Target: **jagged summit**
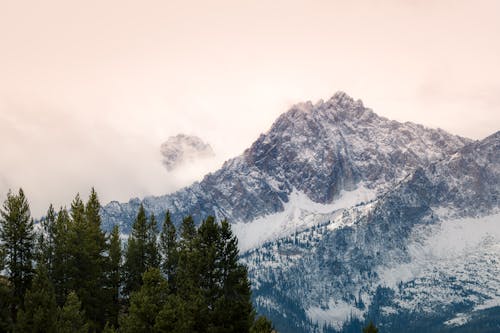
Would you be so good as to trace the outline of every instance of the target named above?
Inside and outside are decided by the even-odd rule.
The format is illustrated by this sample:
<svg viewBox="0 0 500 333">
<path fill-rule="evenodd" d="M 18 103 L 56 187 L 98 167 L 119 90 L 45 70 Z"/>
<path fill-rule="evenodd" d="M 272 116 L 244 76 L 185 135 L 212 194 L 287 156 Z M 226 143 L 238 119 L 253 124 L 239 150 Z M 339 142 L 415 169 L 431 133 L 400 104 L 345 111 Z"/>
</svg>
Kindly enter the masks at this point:
<svg viewBox="0 0 500 333">
<path fill-rule="evenodd" d="M 145 198 L 142 202 L 149 212 L 161 215 L 169 208 L 175 220 L 180 221 L 185 214 L 193 214 L 197 222 L 205 215 L 214 215 L 220 218 L 225 217 L 234 222 L 239 221 L 249 222 L 259 217 L 282 211 L 293 190 L 303 193 L 313 202 L 325 204 L 332 203 L 342 190 L 353 190 L 361 183 L 371 189 L 384 188 L 401 179 L 417 167 L 425 166 L 431 162 L 459 149 L 471 140 L 411 123 L 401 123 L 377 116 L 360 101 L 356 101 L 343 92 L 338 92 L 326 102 L 313 104 L 308 102 L 297 105 L 277 118 L 269 131 L 262 135 L 240 156 L 226 162 L 221 169 L 208 175 L 200 182 L 169 195 Z M 103 207 L 104 221 L 110 224 L 133 220 L 138 203 L 132 201 L 121 205 L 114 204 Z"/>
</svg>

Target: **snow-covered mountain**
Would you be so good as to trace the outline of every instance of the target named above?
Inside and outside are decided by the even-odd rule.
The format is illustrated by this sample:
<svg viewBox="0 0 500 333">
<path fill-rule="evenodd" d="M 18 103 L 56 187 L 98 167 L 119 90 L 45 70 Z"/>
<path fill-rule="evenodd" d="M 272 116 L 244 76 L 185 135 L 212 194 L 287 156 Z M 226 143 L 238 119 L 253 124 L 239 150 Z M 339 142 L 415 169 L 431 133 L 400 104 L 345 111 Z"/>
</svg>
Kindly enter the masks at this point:
<svg viewBox="0 0 500 333">
<path fill-rule="evenodd" d="M 251 267 L 250 272 L 254 287 L 254 296 L 259 307 L 289 332 L 321 331 L 326 324 L 332 331 L 341 329 L 359 331 L 359 324 L 355 319 L 371 318 L 376 320 L 384 332 L 443 331 L 465 325 L 471 320 L 475 332 L 480 330 L 473 319 L 484 315 L 485 310 L 500 314 L 500 131 L 484 140 L 472 143 L 447 158 L 414 171 L 392 189 L 373 200 L 347 209 L 332 211 L 328 221 L 299 232 L 269 242 L 245 254 L 244 261 Z"/>
<path fill-rule="evenodd" d="M 102 209 L 104 221 L 108 226 L 117 222 L 127 232 L 141 202 L 148 212 L 161 216 L 168 208 L 177 224 L 186 214 L 192 214 L 197 222 L 207 215 L 230 219 L 239 238 L 244 261 L 248 264 L 258 310 L 271 317 L 281 332 L 360 331 L 360 322 L 368 318 L 375 320 L 384 332 L 437 331 L 469 329 L 489 331 L 480 325 L 486 317 L 493 326 L 500 323 L 500 131 L 481 141 L 474 141 L 411 123 L 402 123 L 382 118 L 341 91 L 325 102 L 297 104 L 278 118 L 267 133 L 263 134 L 241 155 L 228 161 L 217 171 L 206 176 L 203 180 L 172 194 L 131 200 L 127 203 L 111 202 Z"/>
<path fill-rule="evenodd" d="M 199 137 L 185 134 L 177 134 L 179 135 L 169 137 L 160 147 L 160 151 L 163 158 L 162 163 L 169 172 L 187 163 L 198 162 L 208 158 L 214 157 L 215 153 L 210 145 L 206 143 Z"/>
<path fill-rule="evenodd" d="M 135 198 L 126 203 L 111 202 L 103 208 L 104 221 L 109 224 L 120 223 L 126 231 L 132 221 L 141 201 L 148 212 L 162 215 L 168 208 L 175 220 L 179 221 L 187 214 L 192 214 L 197 222 L 209 214 L 221 218 L 227 218 L 234 223 L 240 222 L 247 223 L 263 217 L 284 211 L 293 193 L 301 193 L 315 203 L 332 203 L 344 191 L 354 190 L 361 184 L 367 189 L 374 191 L 386 189 L 416 168 L 445 157 L 460 148 L 471 140 L 449 134 L 441 130 L 430 129 L 413 123 L 401 123 L 380 117 L 364 106 L 360 100 L 356 101 L 341 91 L 325 102 L 321 101 L 314 105 L 310 102 L 296 105 L 279 117 L 268 132 L 262 135 L 243 154 L 224 163 L 221 169 L 204 177 L 202 181 L 171 194 L 158 197 L 148 197 L 142 200 Z"/>
</svg>

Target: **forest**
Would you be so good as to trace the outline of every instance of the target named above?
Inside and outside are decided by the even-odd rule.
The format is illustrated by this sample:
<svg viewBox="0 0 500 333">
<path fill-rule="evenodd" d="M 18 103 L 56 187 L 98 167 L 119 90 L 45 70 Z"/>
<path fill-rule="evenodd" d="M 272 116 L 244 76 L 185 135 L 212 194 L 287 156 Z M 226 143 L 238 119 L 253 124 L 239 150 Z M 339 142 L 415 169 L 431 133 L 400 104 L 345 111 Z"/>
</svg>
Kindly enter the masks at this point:
<svg viewBox="0 0 500 333">
<path fill-rule="evenodd" d="M 274 332 L 273 325 L 267 318 L 257 315 L 251 301 L 251 287 L 247 274 L 247 268 L 239 262 L 238 242 L 227 220 L 217 221 L 209 215 L 197 228 L 192 217 L 188 216 L 181 221 L 172 221 L 168 211 L 163 221 L 158 221 L 153 214 L 148 216 L 142 204 L 138 210 L 130 235 L 124 237 L 116 225 L 110 232 L 103 231 L 100 213 L 101 205 L 94 188 L 85 203 L 77 194 L 69 208 L 61 207 L 57 212 L 51 204 L 45 216 L 35 223 L 31 215 L 28 201 L 22 189 L 16 193 L 9 191 L 0 211 L 0 332 L 239 332 L 263 333 Z"/>
</svg>

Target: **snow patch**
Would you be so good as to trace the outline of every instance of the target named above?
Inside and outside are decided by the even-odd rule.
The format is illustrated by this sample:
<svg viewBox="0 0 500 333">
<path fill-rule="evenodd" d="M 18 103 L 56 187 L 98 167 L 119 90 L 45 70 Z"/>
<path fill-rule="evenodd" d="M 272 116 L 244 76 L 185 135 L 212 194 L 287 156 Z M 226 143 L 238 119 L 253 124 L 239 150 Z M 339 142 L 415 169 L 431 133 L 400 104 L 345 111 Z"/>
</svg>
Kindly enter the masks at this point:
<svg viewBox="0 0 500 333">
<path fill-rule="evenodd" d="M 373 200 L 376 196 L 376 191 L 361 185 L 353 191 L 342 191 L 338 199 L 334 200 L 331 204 L 322 204 L 312 201 L 307 195 L 302 192 L 295 190 L 289 195 L 289 200 L 284 206 L 284 210 L 281 212 L 261 217 L 247 223 L 239 222 L 232 225 L 232 229 L 239 239 L 239 247 L 242 252 L 249 250 L 258 246 L 267 241 L 292 234 L 293 232 L 300 231 L 331 219 L 336 211 L 354 206 L 360 203 Z"/>
<path fill-rule="evenodd" d="M 327 307 L 316 307 L 318 306 L 309 307 L 306 311 L 308 318 L 314 322 L 316 322 L 321 325 L 326 324 L 333 326 L 336 330 L 341 330 L 344 323 L 351 318 L 356 318 L 363 319 L 364 311 L 357 308 L 347 303 L 341 301 L 336 303 L 335 300 L 330 300 L 330 301 Z"/>
</svg>

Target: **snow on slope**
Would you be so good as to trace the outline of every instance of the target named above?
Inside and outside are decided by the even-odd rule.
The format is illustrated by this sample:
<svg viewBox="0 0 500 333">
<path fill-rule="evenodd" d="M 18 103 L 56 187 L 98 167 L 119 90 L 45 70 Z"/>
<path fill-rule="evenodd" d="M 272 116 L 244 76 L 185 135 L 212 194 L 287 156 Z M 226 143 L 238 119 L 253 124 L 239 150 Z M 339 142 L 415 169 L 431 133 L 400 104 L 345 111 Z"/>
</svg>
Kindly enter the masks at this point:
<svg viewBox="0 0 500 333">
<path fill-rule="evenodd" d="M 423 311 L 433 311 L 433 305 L 445 299 L 449 302 L 463 302 L 468 300 L 476 304 L 476 310 L 483 309 L 500 305 L 500 213 L 480 218 L 468 218 L 444 221 L 437 225 L 418 227 L 411 236 L 409 246 L 410 262 L 390 267 L 380 267 L 378 271 L 382 284 L 393 289 L 398 289 L 398 284 L 412 281 L 412 288 L 406 288 L 402 294 L 396 296 L 396 304 L 405 309 L 419 309 Z M 464 298 L 462 289 L 467 289 L 471 294 Z M 414 294 L 412 298 L 403 297 L 410 292 Z M 459 280 L 461 287 L 456 288 Z"/>
<path fill-rule="evenodd" d="M 361 184 L 355 190 L 349 191 L 342 191 L 338 198 L 332 204 L 323 204 L 314 202 L 305 194 L 295 189 L 290 194 L 288 203 L 284 203 L 284 211 L 258 218 L 250 223 L 238 222 L 232 226 L 234 233 L 238 236 L 240 252 L 247 251 L 277 237 L 284 237 L 293 233 L 301 231 L 328 220 L 332 218 L 338 210 L 344 209 L 350 207 L 373 200 L 378 192 L 374 189 L 370 189 Z"/>
</svg>

